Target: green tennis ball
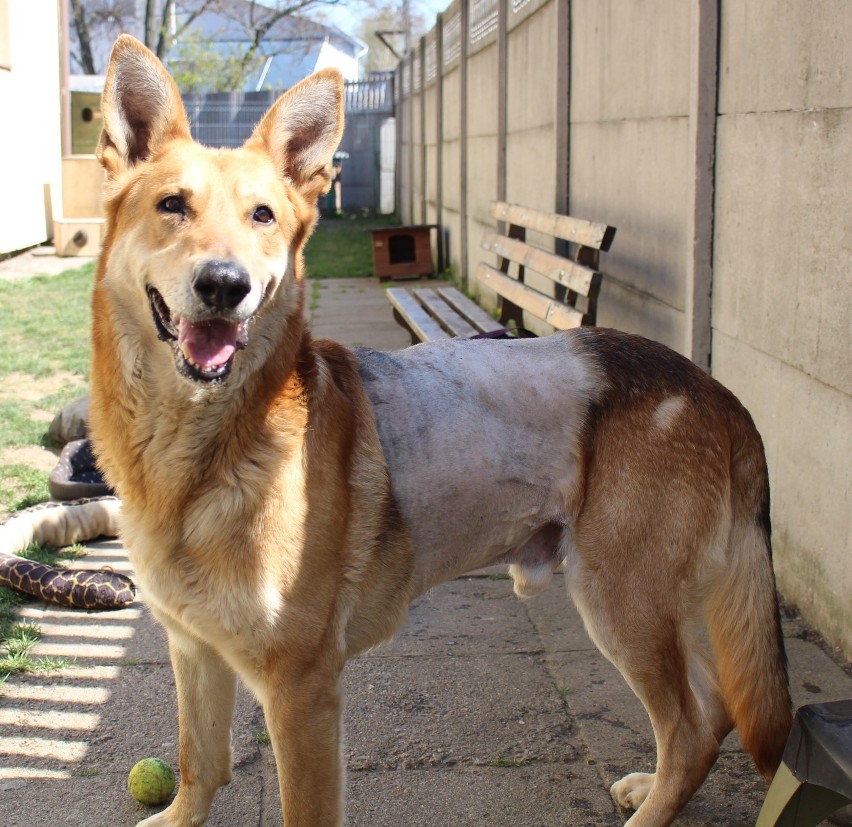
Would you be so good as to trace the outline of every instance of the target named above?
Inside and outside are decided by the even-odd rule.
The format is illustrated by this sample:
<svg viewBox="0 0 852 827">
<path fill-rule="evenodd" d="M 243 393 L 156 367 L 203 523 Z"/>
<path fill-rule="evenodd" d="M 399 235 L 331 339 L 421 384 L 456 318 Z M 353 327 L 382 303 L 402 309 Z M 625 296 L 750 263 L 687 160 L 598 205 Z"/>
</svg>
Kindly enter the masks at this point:
<svg viewBox="0 0 852 827">
<path fill-rule="evenodd" d="M 175 773 L 169 764 L 159 758 L 145 758 L 137 763 L 130 772 L 128 778 L 128 788 L 131 794 L 137 801 L 150 806 L 162 804 L 171 795 L 176 783 Z"/>
</svg>

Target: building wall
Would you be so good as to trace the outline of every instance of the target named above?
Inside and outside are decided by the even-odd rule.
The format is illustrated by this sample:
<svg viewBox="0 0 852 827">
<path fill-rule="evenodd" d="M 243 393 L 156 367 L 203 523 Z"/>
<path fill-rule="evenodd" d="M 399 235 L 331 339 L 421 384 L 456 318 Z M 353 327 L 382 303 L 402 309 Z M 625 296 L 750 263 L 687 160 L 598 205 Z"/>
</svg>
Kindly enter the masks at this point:
<svg viewBox="0 0 852 827">
<path fill-rule="evenodd" d="M 672 3 L 668 0 L 574 0 L 572 4 L 570 182 L 570 210 L 577 215 L 617 226 L 617 242 L 606 257 L 607 277 L 603 282 L 599 305 L 599 323 L 646 335 L 686 352 L 684 256 L 686 227 L 683 219 L 687 204 L 691 3 Z"/>
<path fill-rule="evenodd" d="M 618 228 L 612 249 L 604 255 L 598 324 L 642 333 L 688 355 L 737 393 L 752 413 L 766 443 L 772 485 L 775 561 L 781 593 L 831 640 L 852 656 L 852 509 L 850 505 L 852 441 L 852 225 L 848 218 L 852 173 L 852 5 L 844 0 L 688 0 L 457 0 L 437 21 L 446 30 L 457 16 L 463 21 L 459 55 L 443 65 L 443 134 L 435 149 L 443 163 L 441 223 L 451 239 L 450 259 L 457 277 L 472 291 L 482 232 L 495 229 L 487 207 L 494 197 L 608 223 Z M 419 203 L 421 183 L 401 166 L 401 188 L 411 187 L 411 204 Z M 421 106 L 417 90 L 401 95 L 400 116 Z M 481 295 L 488 307 L 496 297 Z"/>
<path fill-rule="evenodd" d="M 506 102 L 506 166 L 505 199 L 538 209 L 553 210 L 557 196 L 557 181 L 552 172 L 556 161 L 557 74 L 552 68 L 558 64 L 557 49 L 557 2 L 542 5 L 528 4 L 522 7 L 527 13 L 522 15 L 514 11 L 514 3 L 507 9 Z M 530 175 L 531 159 L 533 168 L 538 167 L 538 173 Z"/>
<path fill-rule="evenodd" d="M 321 46 L 314 71 L 318 71 L 327 68 L 336 68 L 340 70 L 347 81 L 358 81 L 361 76 L 360 57 L 339 49 L 329 41 L 325 41 Z"/>
<path fill-rule="evenodd" d="M 0 64 L 0 110 L 3 124 L 0 137 L 0 254 L 23 249 L 45 242 L 52 237 L 52 215 L 61 213 L 61 151 L 59 33 L 58 5 L 55 0 L 7 0 L 0 4 L 0 38 L 5 32 L 8 45 L 8 63 Z"/>
<path fill-rule="evenodd" d="M 720 29 L 720 70 L 716 176 L 717 188 L 713 305 L 713 372 L 748 405 L 764 437 L 773 484 L 773 514 L 776 569 L 781 590 L 799 604 L 825 635 L 852 650 L 852 579 L 850 521 L 852 510 L 852 227 L 849 217 L 852 169 L 852 7 L 841 0 L 819 3 L 819 14 L 808 0 L 766 0 L 753 4 L 726 3 Z"/>
</svg>

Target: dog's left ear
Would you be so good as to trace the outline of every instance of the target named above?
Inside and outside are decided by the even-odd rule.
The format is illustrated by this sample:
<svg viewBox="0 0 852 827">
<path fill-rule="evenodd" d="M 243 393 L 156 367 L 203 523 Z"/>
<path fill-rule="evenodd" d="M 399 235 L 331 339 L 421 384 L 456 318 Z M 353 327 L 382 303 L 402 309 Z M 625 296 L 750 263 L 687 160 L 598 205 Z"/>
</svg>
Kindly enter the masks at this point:
<svg viewBox="0 0 852 827">
<path fill-rule="evenodd" d="M 265 115 L 245 145 L 247 148 L 262 149 L 268 153 L 282 172 L 305 198 L 312 202 L 329 189 L 331 181 L 330 164 L 343 132 L 343 77 L 337 69 L 327 69 L 315 73 L 286 92 Z"/>
<path fill-rule="evenodd" d="M 113 177 L 145 160 L 164 142 L 177 138 L 191 139 L 190 129 L 178 88 L 157 57 L 135 38 L 125 34 L 118 37 L 111 54 L 102 99 L 103 126 L 96 152 L 97 156 L 109 175 Z"/>
</svg>

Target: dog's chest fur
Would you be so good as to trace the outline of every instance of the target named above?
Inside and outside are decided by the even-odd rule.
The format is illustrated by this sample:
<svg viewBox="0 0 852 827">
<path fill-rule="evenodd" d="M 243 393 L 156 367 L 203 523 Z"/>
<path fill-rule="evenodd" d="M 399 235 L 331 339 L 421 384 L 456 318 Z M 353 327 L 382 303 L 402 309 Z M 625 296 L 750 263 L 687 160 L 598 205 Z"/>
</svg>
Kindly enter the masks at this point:
<svg viewBox="0 0 852 827">
<path fill-rule="evenodd" d="M 302 445 L 288 434 L 258 429 L 251 435 L 236 427 L 229 433 L 207 431 L 202 420 L 172 433 L 167 418 L 160 417 L 160 428 L 149 436 L 134 491 L 125 490 L 123 530 L 146 598 L 160 615 L 167 614 L 205 640 L 243 640 L 242 649 L 261 652 L 287 620 L 287 594 L 300 568 L 306 507 Z M 151 521 L 151 514 L 162 515 L 158 522 Z M 300 623 L 312 620 L 299 614 Z"/>
</svg>

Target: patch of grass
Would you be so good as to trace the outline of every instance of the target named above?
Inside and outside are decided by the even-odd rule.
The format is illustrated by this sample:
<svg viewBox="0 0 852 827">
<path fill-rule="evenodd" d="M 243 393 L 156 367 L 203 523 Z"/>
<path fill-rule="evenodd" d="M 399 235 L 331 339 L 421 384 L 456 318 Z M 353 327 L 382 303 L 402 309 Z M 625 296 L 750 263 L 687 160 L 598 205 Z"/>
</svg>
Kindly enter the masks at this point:
<svg viewBox="0 0 852 827">
<path fill-rule="evenodd" d="M 558 694 L 562 697 L 567 697 L 573 693 L 573 689 L 565 686 L 558 686 L 557 689 Z"/>
<path fill-rule="evenodd" d="M 529 759 L 521 758 L 506 758 L 502 759 L 495 759 L 489 762 L 489 766 L 499 768 L 520 768 L 528 766 L 533 762 Z"/>
<path fill-rule="evenodd" d="M 47 427 L 53 415 L 69 402 L 83 395 L 87 387 L 90 357 L 90 299 L 94 265 L 90 263 L 82 268 L 71 269 L 55 276 L 41 276 L 13 281 L 0 281 L 0 339 L 3 343 L 0 353 L 0 454 L 5 450 L 48 445 Z M 15 460 L 0 458 L 0 516 L 48 499 L 47 474 Z"/>
<path fill-rule="evenodd" d="M 32 598 L 5 587 L 0 587 L 0 685 L 4 684 L 10 674 L 25 672 L 40 672 L 51 671 L 69 666 L 73 662 L 67 659 L 35 657 L 30 652 L 41 636 L 41 631 L 37 625 L 29 622 L 19 622 L 18 615 L 19 607 Z M 70 558 L 63 549 L 61 553 L 49 548 L 33 545 L 19 555 L 40 562 L 54 565 Z M 80 546 L 69 547 L 70 557 L 79 556 Z"/>
<path fill-rule="evenodd" d="M 94 264 L 90 263 L 81 268 L 70 270 L 54 276 L 42 276 L 12 281 L 0 281 L 0 304 L 4 311 L 0 319 L 0 334 L 4 345 L 0 358 L 0 377 L 15 371 L 28 374 L 36 378 L 48 376 L 60 370 L 70 371 L 88 379 L 90 354 L 89 341 L 90 310 L 89 301 L 93 280 Z"/>
<path fill-rule="evenodd" d="M 36 624 L 26 622 L 12 624 L 2 644 L 5 654 L 0 659 L 0 674 L 5 680 L 9 675 L 24 672 L 42 672 L 51 671 L 68 666 L 71 662 L 66 659 L 35 657 L 30 652 L 41 637 L 41 630 Z"/>
<path fill-rule="evenodd" d="M 256 733 L 255 738 L 256 743 L 261 746 L 271 746 L 271 738 L 266 730 L 263 730 Z"/>
<path fill-rule="evenodd" d="M 48 473 L 37 470 L 27 465 L 17 464 L 0 464 L 0 512 L 19 510 L 45 501 L 50 498 L 48 486 Z"/>
<path fill-rule="evenodd" d="M 311 284 L 309 302 L 309 309 L 312 313 L 316 310 L 319 304 L 321 287 L 320 283 L 315 280 Z"/>
<path fill-rule="evenodd" d="M 488 575 L 488 579 L 494 581 L 511 580 L 511 575 L 507 572 L 496 572 Z"/>
<path fill-rule="evenodd" d="M 313 235 L 307 243 L 305 250 L 305 264 L 308 277 L 314 279 L 366 277 L 373 277 L 372 240 L 368 230 L 398 224 L 399 220 L 391 216 L 362 217 L 351 215 L 346 215 L 339 217 L 325 217 L 321 218 Z"/>
</svg>

